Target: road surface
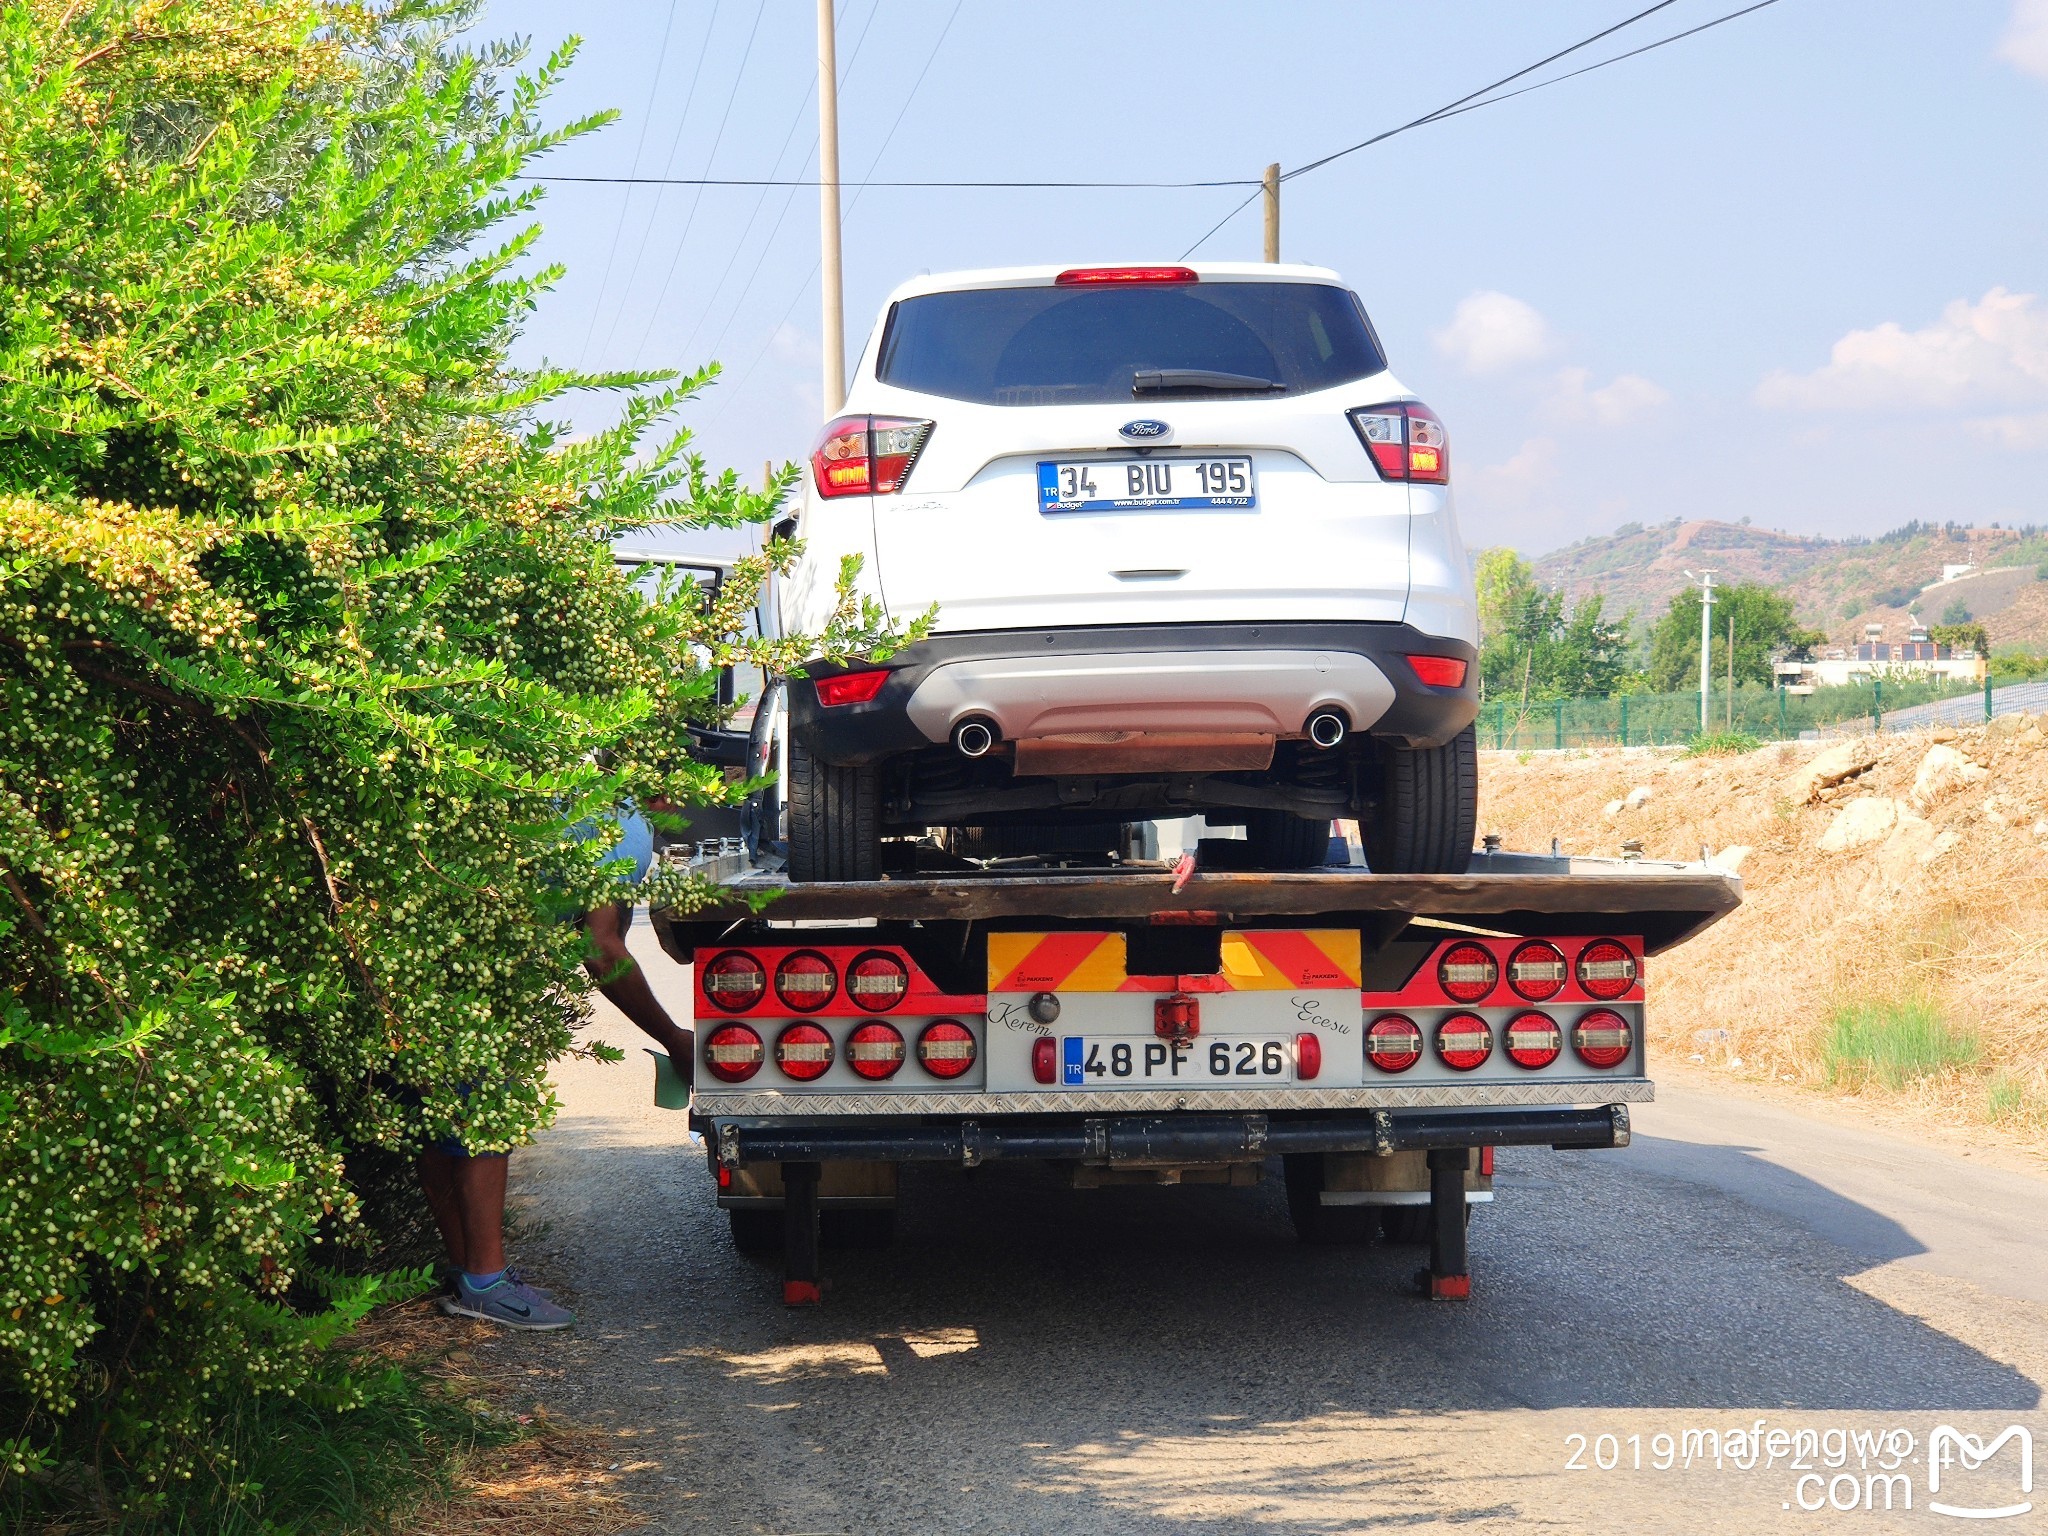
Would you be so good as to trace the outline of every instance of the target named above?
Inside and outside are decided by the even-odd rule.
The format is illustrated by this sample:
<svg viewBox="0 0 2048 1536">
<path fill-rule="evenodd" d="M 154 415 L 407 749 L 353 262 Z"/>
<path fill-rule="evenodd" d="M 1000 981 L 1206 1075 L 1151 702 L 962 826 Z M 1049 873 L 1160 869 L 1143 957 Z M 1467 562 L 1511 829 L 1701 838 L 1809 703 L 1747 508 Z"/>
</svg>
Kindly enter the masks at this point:
<svg viewBox="0 0 2048 1536">
<path fill-rule="evenodd" d="M 518 1257 L 580 1311 L 573 1334 L 490 1338 L 481 1350 L 551 1410 L 625 1433 L 623 1485 L 659 1532 L 1267 1533 L 1288 1536 L 1423 1530 L 1587 1532 L 1956 1529 L 1927 1502 L 1992 1509 L 2019 1502 L 2016 1439 L 1972 1473 L 1951 1462 L 1939 1491 L 1927 1488 L 1927 1438 L 1943 1424 L 1991 1439 L 2012 1424 L 2028 1427 L 2048 1462 L 2048 1245 L 2039 1234 L 2048 1182 L 1772 1106 L 1676 1090 L 1639 1113 L 1636 1145 L 1607 1153 L 1504 1152 L 1496 1203 L 1474 1219 L 1472 1301 L 1432 1305 L 1403 1293 L 1413 1249 L 1305 1249 L 1292 1239 L 1280 1187 L 1066 1190 L 1046 1171 L 1007 1165 L 908 1172 L 894 1248 L 829 1256 L 833 1290 L 823 1311 L 784 1311 L 772 1269 L 732 1250 L 701 1159 L 679 1152 L 680 1117 L 651 1107 L 650 1070 L 630 1027 L 606 1010 L 598 1032 L 634 1051 L 627 1067 L 565 1063 L 559 1125 L 514 1163 L 514 1186 L 536 1231 Z M 1725 1440 L 1719 1466 L 1703 1433 L 1763 1427 L 1763 1457 Z M 1844 1435 L 1840 1465 L 1791 1439 L 1800 1430 Z M 2040 1510 L 1964 1529 L 2048 1530 Z M 681 975 L 654 957 L 662 990 L 679 996 Z"/>
</svg>

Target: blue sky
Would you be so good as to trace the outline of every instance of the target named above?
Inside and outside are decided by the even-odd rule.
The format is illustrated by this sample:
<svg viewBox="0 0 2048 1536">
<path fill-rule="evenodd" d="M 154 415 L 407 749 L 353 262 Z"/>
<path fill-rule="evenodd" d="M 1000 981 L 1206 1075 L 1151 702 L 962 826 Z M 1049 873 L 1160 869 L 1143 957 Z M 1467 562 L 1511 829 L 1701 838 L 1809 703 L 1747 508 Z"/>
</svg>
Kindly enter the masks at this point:
<svg viewBox="0 0 2048 1536">
<path fill-rule="evenodd" d="M 1467 540 L 1539 552 L 1632 520 L 1713 517 L 1831 535 L 1879 532 L 1908 520 L 2048 521 L 2048 0 L 1785 0 L 1653 54 L 1398 137 L 1286 185 L 1282 255 L 1334 266 L 1363 294 L 1401 378 L 1447 419 Z M 1420 115 L 1641 9 L 1650 0 L 1295 0 L 1257 5 L 1185 0 L 843 0 L 841 28 L 843 177 L 905 179 L 1194 179 L 1256 176 L 1269 160 L 1292 167 Z M 723 363 L 727 374 L 686 417 L 710 460 L 748 472 L 807 451 L 820 419 L 816 191 L 558 186 L 543 205 L 543 254 L 569 271 L 529 326 L 521 357 L 605 367 Z M 551 110 L 561 118 L 614 105 L 621 121 L 557 152 L 538 169 L 568 174 L 815 175 L 814 8 L 807 0 L 490 0 L 481 31 L 552 47 L 573 29 L 584 48 Z M 846 199 L 848 351 L 856 354 L 888 289 L 923 269 L 1176 256 L 1243 195 L 1232 191 L 945 191 L 872 189 Z M 1741 0 L 1683 0 L 1570 60 L 1587 63 L 1724 14 Z M 1202 248 L 1212 258 L 1259 255 L 1256 204 Z M 578 426 L 601 424 L 613 407 L 599 398 L 577 405 Z"/>
</svg>

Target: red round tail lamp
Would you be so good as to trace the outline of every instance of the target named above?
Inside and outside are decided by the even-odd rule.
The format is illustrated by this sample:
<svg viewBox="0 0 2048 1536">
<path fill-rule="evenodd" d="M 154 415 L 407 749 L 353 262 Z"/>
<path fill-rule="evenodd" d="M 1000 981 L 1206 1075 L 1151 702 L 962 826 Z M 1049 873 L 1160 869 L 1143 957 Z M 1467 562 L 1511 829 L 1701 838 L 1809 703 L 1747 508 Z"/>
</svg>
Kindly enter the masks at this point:
<svg viewBox="0 0 2048 1536">
<path fill-rule="evenodd" d="M 815 1081 L 829 1069 L 834 1058 L 834 1046 L 831 1037 L 821 1026 L 798 1021 L 785 1028 L 777 1038 L 774 1050 L 777 1065 L 786 1076 L 801 1082 Z"/>
<path fill-rule="evenodd" d="M 1560 993 L 1569 978 L 1569 969 L 1564 954 L 1556 946 L 1542 940 L 1533 940 L 1519 946 L 1511 953 L 1507 968 L 1507 977 L 1510 988 L 1523 1001 L 1534 1003 L 1548 1002 Z"/>
<path fill-rule="evenodd" d="M 1493 1052 L 1493 1034 L 1484 1020 L 1472 1013 L 1450 1014 L 1436 1029 L 1436 1048 L 1439 1059 L 1454 1071 L 1470 1071 L 1484 1064 Z"/>
<path fill-rule="evenodd" d="M 746 951 L 733 950 L 718 955 L 705 965 L 702 972 L 702 986 L 707 999 L 716 1007 L 729 1012 L 745 1012 L 757 1005 L 767 993 L 767 974 L 760 960 Z"/>
<path fill-rule="evenodd" d="M 1400 1073 L 1413 1066 L 1422 1057 L 1424 1041 L 1421 1030 L 1410 1018 L 1391 1013 L 1375 1020 L 1366 1034 L 1366 1056 L 1372 1065 L 1383 1072 Z"/>
<path fill-rule="evenodd" d="M 870 1012 L 884 1012 L 898 1005 L 909 994 L 909 970 L 904 961 L 893 954 L 877 950 L 858 955 L 846 970 L 846 990 L 849 998 L 857 1007 Z"/>
<path fill-rule="evenodd" d="M 1613 1001 L 1624 997 L 1638 982 L 1639 968 L 1635 958 L 1625 946 L 1616 941 L 1603 939 L 1587 944 L 1578 957 L 1577 974 L 1580 987 L 1590 996 L 1601 1001 Z"/>
<path fill-rule="evenodd" d="M 1633 1046 L 1633 1028 L 1623 1016 L 1611 1010 L 1595 1009 L 1584 1015 L 1572 1030 L 1573 1050 L 1586 1065 L 1603 1070 L 1620 1065 L 1628 1059 Z"/>
<path fill-rule="evenodd" d="M 704 1064 L 707 1071 L 722 1082 L 737 1083 L 750 1079 L 760 1070 L 765 1054 L 761 1037 L 755 1030 L 745 1024 L 727 1023 L 711 1029 L 705 1039 L 703 1050 Z"/>
<path fill-rule="evenodd" d="M 774 984 L 776 996 L 785 1007 L 798 1013 L 813 1013 L 829 1005 L 837 993 L 838 983 L 834 966 L 824 955 L 812 950 L 798 950 L 784 957 L 775 969 Z"/>
<path fill-rule="evenodd" d="M 1563 1047 L 1562 1033 L 1553 1020 L 1543 1013 L 1530 1011 L 1518 1015 L 1508 1023 L 1504 1032 L 1504 1045 L 1507 1056 L 1517 1065 L 1526 1069 L 1538 1069 L 1549 1066 L 1558 1059 Z"/>
<path fill-rule="evenodd" d="M 877 1021 L 861 1024 L 848 1035 L 846 1054 L 849 1065 L 858 1076 L 871 1081 L 887 1080 L 900 1069 L 907 1057 L 907 1047 L 903 1036 L 894 1026 Z"/>
<path fill-rule="evenodd" d="M 1468 941 L 1453 944 L 1444 951 L 1438 964 L 1438 982 L 1445 995 L 1455 1002 L 1469 1005 L 1479 1003 L 1492 992 L 1498 980 L 1498 965 L 1492 953 L 1482 945 Z"/>
<path fill-rule="evenodd" d="M 977 1048 L 973 1033 L 958 1021 L 940 1018 L 927 1026 L 920 1034 L 917 1043 L 917 1057 L 926 1071 L 942 1079 L 957 1079 L 970 1071 L 976 1060 Z"/>
</svg>

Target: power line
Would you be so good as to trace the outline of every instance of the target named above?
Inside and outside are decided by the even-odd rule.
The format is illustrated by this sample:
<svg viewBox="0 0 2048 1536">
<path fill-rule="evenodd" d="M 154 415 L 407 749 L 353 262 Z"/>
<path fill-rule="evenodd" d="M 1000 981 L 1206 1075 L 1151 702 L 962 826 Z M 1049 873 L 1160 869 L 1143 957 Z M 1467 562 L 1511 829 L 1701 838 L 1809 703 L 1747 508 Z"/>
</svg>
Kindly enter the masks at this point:
<svg viewBox="0 0 2048 1536">
<path fill-rule="evenodd" d="M 840 186 L 857 190 L 869 187 L 907 189 L 1197 189 L 1263 185 L 1257 178 L 1228 178 L 1224 179 L 1185 181 L 987 180 L 981 181 L 907 180 L 840 182 Z M 816 188 L 822 183 L 816 179 L 747 178 L 683 178 L 522 173 L 512 179 L 551 183 L 640 186 L 644 185 L 702 187 Z"/>
</svg>

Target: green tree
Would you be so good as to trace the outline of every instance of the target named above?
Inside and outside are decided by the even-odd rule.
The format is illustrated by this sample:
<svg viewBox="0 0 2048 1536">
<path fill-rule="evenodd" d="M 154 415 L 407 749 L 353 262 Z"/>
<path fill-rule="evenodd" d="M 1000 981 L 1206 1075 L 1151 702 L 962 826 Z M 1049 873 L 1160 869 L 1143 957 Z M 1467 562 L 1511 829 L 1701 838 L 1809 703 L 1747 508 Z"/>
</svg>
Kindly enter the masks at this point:
<svg viewBox="0 0 2048 1536">
<path fill-rule="evenodd" d="M 453 43 L 470 12 L 420 0 L 363 9 L 292 0 L 24 0 L 0 10 L 0 976 L 0 1486 L 52 1456 L 86 1456 L 135 1498 L 209 1465 L 208 1428 L 239 1394 L 309 1391 L 325 1344 L 388 1289 L 360 1268 L 362 1167 L 453 1133 L 483 1149 L 521 1142 L 552 1115 L 546 1072 L 585 1016 L 576 929 L 557 920 L 609 888 L 602 843 L 578 844 L 564 826 L 628 793 L 696 805 L 726 795 L 718 770 L 689 761 L 685 724 L 714 717 L 714 666 L 739 659 L 786 664 L 793 649 L 740 640 L 739 618 L 786 546 L 744 563 L 719 603 L 689 585 L 644 602 L 613 569 L 607 540 L 632 526 L 760 521 L 778 498 L 711 471 L 667 421 L 712 377 L 515 371 L 506 350 L 557 274 L 525 265 L 538 191 L 513 179 L 531 160 L 602 118 L 548 130 L 535 115 L 568 52 L 515 79 L 516 54 Z M 578 442 L 537 414 L 572 386 L 630 391 L 619 426 Z M 876 615 L 846 600 L 827 651 L 886 641 Z M 667 875 L 649 893 L 688 905 L 702 892 Z"/>
<path fill-rule="evenodd" d="M 1716 589 L 1713 613 L 1714 634 L 1710 662 L 1717 687 L 1727 677 L 1727 639 L 1730 614 L 1735 618 L 1735 681 L 1771 685 L 1774 680 L 1772 664 L 1774 657 L 1807 655 L 1812 648 L 1825 642 L 1825 635 L 1797 622 L 1791 598 L 1762 584 L 1742 583 Z M 1655 691 L 1684 691 L 1699 686 L 1701 598 L 1698 588 L 1689 587 L 1677 593 L 1651 632 L 1647 678 Z"/>
<path fill-rule="evenodd" d="M 1972 649 L 1982 656 L 1989 656 L 1991 649 L 1987 628 L 1980 622 L 1966 620 L 1929 626 L 1929 638 L 1937 645 L 1957 649 Z"/>
<path fill-rule="evenodd" d="M 1497 548 L 1482 551 L 1476 565 L 1482 637 L 1480 664 L 1483 693 L 1488 700 L 1536 701 L 1609 694 L 1621 686 L 1627 671 L 1627 624 L 1606 621 L 1600 594 L 1591 594 L 1568 612 L 1562 592 L 1545 592 L 1536 585 L 1532 568 L 1511 549 Z"/>
</svg>

